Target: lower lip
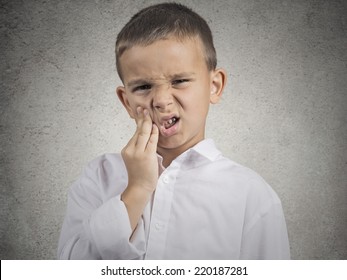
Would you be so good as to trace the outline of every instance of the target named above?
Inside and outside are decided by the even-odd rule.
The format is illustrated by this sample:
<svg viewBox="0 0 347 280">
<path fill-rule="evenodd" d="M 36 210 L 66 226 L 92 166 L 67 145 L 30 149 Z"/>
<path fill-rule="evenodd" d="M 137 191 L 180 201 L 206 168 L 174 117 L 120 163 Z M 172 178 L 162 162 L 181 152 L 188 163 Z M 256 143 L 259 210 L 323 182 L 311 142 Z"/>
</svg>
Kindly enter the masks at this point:
<svg viewBox="0 0 347 280">
<path fill-rule="evenodd" d="M 167 129 L 163 126 L 160 127 L 160 131 L 162 136 L 167 137 L 169 137 L 175 134 L 176 134 L 176 133 L 178 129 L 179 121 L 174 124 L 174 125 Z"/>
</svg>

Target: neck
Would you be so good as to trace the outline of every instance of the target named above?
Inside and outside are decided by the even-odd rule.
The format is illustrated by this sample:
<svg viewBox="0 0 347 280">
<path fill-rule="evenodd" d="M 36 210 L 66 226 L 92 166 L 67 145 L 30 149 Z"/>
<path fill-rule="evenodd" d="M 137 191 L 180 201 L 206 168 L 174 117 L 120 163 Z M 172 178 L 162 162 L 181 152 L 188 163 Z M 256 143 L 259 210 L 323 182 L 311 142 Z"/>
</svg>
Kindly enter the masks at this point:
<svg viewBox="0 0 347 280">
<path fill-rule="evenodd" d="M 170 149 L 162 148 L 158 147 L 157 151 L 159 155 L 161 155 L 163 159 L 162 165 L 166 168 L 170 165 L 172 161 L 185 151 L 184 149 L 180 150 L 176 148 L 177 149 Z"/>
<path fill-rule="evenodd" d="M 166 168 L 170 165 L 173 160 L 186 151 L 204 139 L 204 137 L 201 137 L 201 139 L 195 139 L 195 141 L 190 141 L 186 143 L 183 145 L 173 148 L 169 148 L 161 147 L 158 145 L 157 149 L 157 153 L 162 156 L 163 160 L 163 166 Z"/>
</svg>

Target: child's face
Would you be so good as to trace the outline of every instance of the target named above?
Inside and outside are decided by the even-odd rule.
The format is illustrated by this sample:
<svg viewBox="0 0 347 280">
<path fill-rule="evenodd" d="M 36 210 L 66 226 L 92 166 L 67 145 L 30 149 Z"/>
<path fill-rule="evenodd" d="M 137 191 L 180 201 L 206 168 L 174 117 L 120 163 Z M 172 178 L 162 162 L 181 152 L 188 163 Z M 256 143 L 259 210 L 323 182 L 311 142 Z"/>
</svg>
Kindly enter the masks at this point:
<svg viewBox="0 0 347 280">
<path fill-rule="evenodd" d="M 148 109 L 153 122 L 158 126 L 160 133 L 158 149 L 172 149 L 179 148 L 185 150 L 204 139 L 205 131 L 205 125 L 209 104 L 218 102 L 225 82 L 225 75 L 222 69 L 212 71 L 208 70 L 200 41 L 196 39 L 188 39 L 181 41 L 171 37 L 169 39 L 157 41 L 147 46 L 135 46 L 124 52 L 120 59 L 124 87 L 117 87 L 117 94 L 131 117 L 136 119 L 136 108 L 140 107 Z"/>
</svg>

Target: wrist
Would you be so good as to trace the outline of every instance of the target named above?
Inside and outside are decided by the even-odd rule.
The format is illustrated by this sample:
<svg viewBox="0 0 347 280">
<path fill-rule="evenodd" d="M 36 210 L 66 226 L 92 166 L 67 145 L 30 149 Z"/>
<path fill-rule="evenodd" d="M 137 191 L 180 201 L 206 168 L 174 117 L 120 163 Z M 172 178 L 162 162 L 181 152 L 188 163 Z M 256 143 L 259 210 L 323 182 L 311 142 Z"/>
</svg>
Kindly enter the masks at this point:
<svg viewBox="0 0 347 280">
<path fill-rule="evenodd" d="M 156 183 L 148 182 L 147 182 L 144 180 L 139 180 L 141 181 L 135 180 L 133 180 L 129 179 L 127 189 L 136 191 L 137 192 L 145 194 L 147 192 L 151 194 L 153 193 L 156 187 Z"/>
<path fill-rule="evenodd" d="M 137 205 L 139 206 L 147 203 L 154 191 L 155 190 L 150 188 L 137 185 L 128 185 L 127 187 L 121 195 L 121 200 L 127 205 Z"/>
</svg>

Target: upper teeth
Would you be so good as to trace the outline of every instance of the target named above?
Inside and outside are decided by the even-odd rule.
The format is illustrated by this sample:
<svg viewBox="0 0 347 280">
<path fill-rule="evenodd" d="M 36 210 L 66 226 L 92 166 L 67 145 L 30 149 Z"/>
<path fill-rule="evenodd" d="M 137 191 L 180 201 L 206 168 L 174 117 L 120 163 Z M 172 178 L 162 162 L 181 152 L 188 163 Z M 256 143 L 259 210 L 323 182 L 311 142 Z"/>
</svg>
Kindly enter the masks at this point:
<svg viewBox="0 0 347 280">
<path fill-rule="evenodd" d="M 168 124 L 171 124 L 176 121 L 176 117 L 174 117 L 168 121 Z"/>
</svg>

